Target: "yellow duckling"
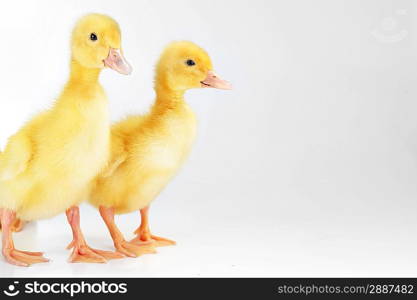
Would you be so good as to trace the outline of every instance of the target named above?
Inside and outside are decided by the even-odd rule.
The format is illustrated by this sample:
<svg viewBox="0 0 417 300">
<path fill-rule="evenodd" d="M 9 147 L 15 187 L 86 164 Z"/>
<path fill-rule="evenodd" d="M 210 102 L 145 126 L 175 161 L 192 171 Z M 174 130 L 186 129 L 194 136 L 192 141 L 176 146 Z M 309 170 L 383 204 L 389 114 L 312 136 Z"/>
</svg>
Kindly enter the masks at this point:
<svg viewBox="0 0 417 300">
<path fill-rule="evenodd" d="M 117 251 L 131 257 L 135 257 L 144 253 L 154 252 L 153 246 L 171 245 L 176 243 L 168 239 L 152 235 L 149 228 L 148 215 L 149 205 L 173 177 L 186 158 L 192 146 L 196 130 L 196 120 L 194 114 L 183 98 L 187 89 L 206 87 L 225 89 L 231 89 L 231 85 L 217 76 L 212 70 L 212 63 L 207 53 L 201 48 L 190 42 L 183 41 L 170 44 L 163 53 L 156 67 L 155 87 L 156 99 L 150 113 L 143 116 L 132 116 L 114 125 L 111 134 L 111 158 L 108 167 L 98 177 L 90 198 L 90 203 L 99 208 L 100 213 L 110 232 Z M 137 237 L 130 242 L 126 241 L 114 222 L 114 214 L 122 214 L 131 212 L 140 209 L 141 219 L 141 225 L 136 231 Z"/>
<path fill-rule="evenodd" d="M 65 211 L 73 232 L 73 242 L 69 245 L 74 249 L 69 261 L 102 262 L 122 255 L 111 252 L 91 249 L 87 244 L 80 229 L 78 204 L 86 198 L 92 181 L 107 163 L 110 146 L 110 131 L 108 105 L 104 91 L 98 80 L 101 70 L 106 66 L 124 74 L 129 74 L 131 69 L 121 54 L 121 38 L 118 24 L 108 16 L 92 14 L 80 19 L 73 30 L 71 48 L 72 52 L 70 77 L 64 89 L 52 108 L 37 115 L 10 138 L 4 152 L 0 156 L 0 219 L 3 231 L 2 252 L 7 262 L 20 266 L 27 266 L 31 264 L 48 261 L 41 252 L 28 252 L 15 249 L 12 238 L 11 228 L 17 218 L 27 221 L 49 218 Z"/>
</svg>

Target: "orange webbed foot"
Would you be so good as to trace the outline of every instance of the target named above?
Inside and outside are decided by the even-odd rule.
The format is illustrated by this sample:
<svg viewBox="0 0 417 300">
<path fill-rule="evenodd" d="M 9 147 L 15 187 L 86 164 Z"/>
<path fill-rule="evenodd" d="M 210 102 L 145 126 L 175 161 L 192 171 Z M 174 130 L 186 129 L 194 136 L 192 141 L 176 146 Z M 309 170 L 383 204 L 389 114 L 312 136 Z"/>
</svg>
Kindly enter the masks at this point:
<svg viewBox="0 0 417 300">
<path fill-rule="evenodd" d="M 136 238 L 135 238 L 130 242 L 137 244 L 139 244 L 145 242 L 151 242 L 154 247 L 159 247 L 176 245 L 176 242 L 172 240 L 165 238 L 153 235 L 151 233 L 149 226 L 149 206 L 148 206 L 141 209 L 140 210 L 141 219 L 141 223 L 139 227 L 135 230 L 134 234 L 136 234 Z"/>
<path fill-rule="evenodd" d="M 123 241 L 116 242 L 115 245 L 116 250 L 126 256 L 131 257 L 138 257 L 145 254 L 152 254 L 156 253 L 156 249 L 154 247 L 151 243 L 144 242 L 140 243 L 135 243 L 129 242 L 125 240 L 121 240 Z"/>
<path fill-rule="evenodd" d="M 138 244 L 145 242 L 149 242 L 155 247 L 160 247 L 171 246 L 176 245 L 176 242 L 172 240 L 165 238 L 153 235 L 147 235 L 149 236 L 143 235 L 138 235 L 137 237 L 131 240 L 131 243 Z"/>
<path fill-rule="evenodd" d="M 85 263 L 105 263 L 109 260 L 114 259 L 119 259 L 124 257 L 122 254 L 115 252 L 94 249 L 85 244 L 78 245 L 73 242 L 71 242 L 67 248 L 68 249 L 73 248 L 73 251 L 68 261 L 72 263 L 84 262 Z"/>
<path fill-rule="evenodd" d="M 4 257 L 6 261 L 12 264 L 19 266 L 23 266 L 27 267 L 33 264 L 40 263 L 48 262 L 50 260 L 44 257 L 42 252 L 36 252 L 22 251 L 12 248 L 9 249 L 4 249 L 3 252 Z"/>
<path fill-rule="evenodd" d="M 20 222 L 16 217 L 16 212 L 11 210 L 2 208 L 0 211 L 0 222 L 2 226 L 2 253 L 6 261 L 11 264 L 19 266 L 23 266 L 27 267 L 33 264 L 38 263 L 48 262 L 50 260 L 44 257 L 42 252 L 35 252 L 23 251 L 15 249 L 12 237 L 12 232 L 14 224 L 18 224 Z"/>
</svg>

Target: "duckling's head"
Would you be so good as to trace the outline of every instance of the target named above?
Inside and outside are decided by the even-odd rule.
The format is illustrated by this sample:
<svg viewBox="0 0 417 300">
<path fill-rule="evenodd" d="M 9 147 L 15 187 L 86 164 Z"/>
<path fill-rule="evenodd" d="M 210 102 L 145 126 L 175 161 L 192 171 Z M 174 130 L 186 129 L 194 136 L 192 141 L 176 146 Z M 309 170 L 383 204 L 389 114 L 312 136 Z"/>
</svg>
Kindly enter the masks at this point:
<svg viewBox="0 0 417 300">
<path fill-rule="evenodd" d="M 127 75 L 131 73 L 132 69 L 128 62 L 124 58 L 121 48 L 121 34 L 119 26 L 116 21 L 108 16 L 99 14 L 90 14 L 81 18 L 77 23 L 72 33 L 71 47 L 72 53 L 72 58 L 81 65 L 87 68 L 100 68 L 108 67 L 120 73 Z"/>
<path fill-rule="evenodd" d="M 220 78 L 214 73 L 211 59 L 205 50 L 193 43 L 188 41 L 182 41 L 178 42 L 174 42 L 168 45 L 162 54 L 156 68 L 156 77 L 155 79 L 157 87 L 162 87 L 170 90 L 179 91 L 183 91 L 194 88 L 205 88 L 232 89 L 231 84 Z"/>
</svg>

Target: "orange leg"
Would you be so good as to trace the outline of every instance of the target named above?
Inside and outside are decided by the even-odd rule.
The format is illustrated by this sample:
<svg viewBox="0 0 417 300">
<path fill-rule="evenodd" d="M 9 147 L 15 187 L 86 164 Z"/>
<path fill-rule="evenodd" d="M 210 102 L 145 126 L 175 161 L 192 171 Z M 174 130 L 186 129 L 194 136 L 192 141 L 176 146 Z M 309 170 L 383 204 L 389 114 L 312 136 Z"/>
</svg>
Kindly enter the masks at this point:
<svg viewBox="0 0 417 300">
<path fill-rule="evenodd" d="M 43 253 L 39 252 L 32 252 L 16 250 L 13 242 L 12 235 L 12 231 L 13 225 L 16 220 L 16 215 L 13 211 L 6 209 L 0 209 L 0 219 L 2 227 L 2 252 L 7 262 L 19 266 L 29 266 L 32 264 L 44 262 L 48 262 L 49 260 L 43 257 Z"/>
<path fill-rule="evenodd" d="M 14 232 L 18 232 L 22 231 L 26 223 L 27 222 L 20 220 L 22 219 L 16 219 L 12 227 L 12 231 Z"/>
<path fill-rule="evenodd" d="M 12 232 L 18 232 L 22 231 L 22 230 L 27 222 L 23 221 L 20 219 L 16 218 L 11 228 Z M 0 228 L 1 230 L 1 226 L 0 224 Z"/>
<path fill-rule="evenodd" d="M 151 234 L 149 226 L 149 216 L 148 218 L 149 211 L 149 207 L 147 207 L 140 210 L 141 219 L 141 223 L 137 230 L 134 233 L 138 236 L 131 241 L 132 243 L 151 242 L 154 246 L 159 247 L 165 246 L 176 245 L 176 242 L 162 237 L 156 236 Z"/>
<path fill-rule="evenodd" d="M 82 233 L 80 226 L 80 217 L 79 210 L 78 206 L 73 206 L 66 211 L 67 218 L 72 230 L 73 234 L 73 241 L 68 245 L 67 249 L 73 248 L 73 251 L 69 259 L 69 262 L 77 262 L 100 263 L 105 263 L 107 260 L 112 259 L 122 258 L 123 256 L 118 253 L 108 251 L 104 251 L 90 248 L 87 244 Z"/>
<path fill-rule="evenodd" d="M 116 225 L 114 221 L 114 209 L 105 207 L 104 206 L 100 206 L 99 210 L 102 217 L 109 231 L 114 243 L 115 249 L 116 247 L 117 252 L 121 253 L 129 257 L 137 257 L 144 254 L 151 254 L 156 252 L 153 246 L 149 243 L 143 242 L 140 244 L 136 244 L 128 242 L 125 240 L 122 234 Z"/>
</svg>

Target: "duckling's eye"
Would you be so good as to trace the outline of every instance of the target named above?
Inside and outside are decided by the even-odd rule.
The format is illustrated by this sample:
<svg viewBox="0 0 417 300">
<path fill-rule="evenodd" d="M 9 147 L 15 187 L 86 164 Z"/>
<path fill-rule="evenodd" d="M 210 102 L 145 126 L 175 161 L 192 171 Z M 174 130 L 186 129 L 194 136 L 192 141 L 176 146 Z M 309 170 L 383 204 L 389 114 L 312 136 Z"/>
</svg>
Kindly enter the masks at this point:
<svg viewBox="0 0 417 300">
<path fill-rule="evenodd" d="M 95 33 L 91 33 L 90 36 L 90 40 L 95 41 L 98 39 L 96 34 Z"/>
<path fill-rule="evenodd" d="M 195 61 L 194 61 L 190 59 L 186 61 L 186 64 L 189 66 L 194 66 L 196 64 Z"/>
</svg>

